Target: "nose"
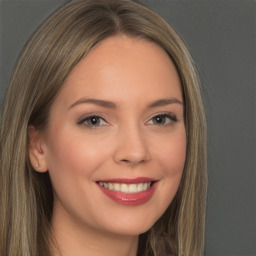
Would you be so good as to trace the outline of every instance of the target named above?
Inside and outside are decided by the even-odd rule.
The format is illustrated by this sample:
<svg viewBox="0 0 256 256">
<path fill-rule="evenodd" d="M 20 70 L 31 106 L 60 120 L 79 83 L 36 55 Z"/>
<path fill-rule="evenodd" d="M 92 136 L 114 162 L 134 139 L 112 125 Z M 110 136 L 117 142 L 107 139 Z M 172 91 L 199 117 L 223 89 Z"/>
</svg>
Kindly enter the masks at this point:
<svg viewBox="0 0 256 256">
<path fill-rule="evenodd" d="M 150 151 L 148 144 L 147 139 L 145 134 L 143 134 L 143 130 L 138 127 L 128 127 L 124 129 L 123 129 L 118 133 L 117 140 L 117 144 L 114 156 L 114 160 L 119 164 L 127 164 L 131 166 L 136 166 L 140 164 L 148 162 L 151 158 Z"/>
</svg>

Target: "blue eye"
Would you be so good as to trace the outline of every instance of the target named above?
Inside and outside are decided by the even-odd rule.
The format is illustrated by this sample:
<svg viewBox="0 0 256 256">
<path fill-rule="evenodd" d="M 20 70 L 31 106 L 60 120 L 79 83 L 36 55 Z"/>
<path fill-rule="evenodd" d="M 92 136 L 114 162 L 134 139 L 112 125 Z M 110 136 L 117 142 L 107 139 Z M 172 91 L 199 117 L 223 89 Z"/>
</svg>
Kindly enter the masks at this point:
<svg viewBox="0 0 256 256">
<path fill-rule="evenodd" d="M 176 116 L 175 115 L 167 114 L 162 114 L 154 116 L 151 120 L 147 122 L 147 124 L 160 125 L 167 125 L 173 122 L 176 122 L 177 120 Z"/>
<path fill-rule="evenodd" d="M 89 127 L 89 128 L 93 128 L 104 125 L 107 125 L 107 123 L 102 117 L 98 116 L 88 116 L 88 117 L 81 119 L 83 120 L 78 121 L 78 124 L 83 125 L 85 125 Z"/>
</svg>

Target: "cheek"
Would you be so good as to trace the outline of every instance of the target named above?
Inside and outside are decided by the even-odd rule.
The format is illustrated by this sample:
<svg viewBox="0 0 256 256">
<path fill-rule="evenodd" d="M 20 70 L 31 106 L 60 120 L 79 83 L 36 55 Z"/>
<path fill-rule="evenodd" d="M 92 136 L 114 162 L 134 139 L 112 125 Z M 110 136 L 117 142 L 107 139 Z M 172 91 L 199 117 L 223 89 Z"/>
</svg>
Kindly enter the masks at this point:
<svg viewBox="0 0 256 256">
<path fill-rule="evenodd" d="M 176 134 L 168 140 L 162 143 L 161 150 L 159 147 L 158 154 L 158 158 L 157 156 L 159 166 L 161 166 L 162 174 L 163 178 L 161 183 L 159 185 L 159 193 L 161 193 L 161 198 L 163 199 L 162 203 L 162 207 L 167 208 L 173 199 L 177 191 L 180 184 L 181 179 L 185 163 L 186 155 L 186 139 L 185 128 L 184 130 Z M 161 203 L 159 203 L 158 207 L 161 207 Z"/>
<path fill-rule="evenodd" d="M 51 136 L 53 143 L 48 143 L 46 150 L 46 156 L 48 168 L 54 188 L 55 190 L 58 187 L 65 187 L 69 186 L 70 188 L 75 187 L 82 182 L 90 182 L 93 176 L 97 171 L 102 163 L 103 159 L 107 158 L 106 153 L 102 148 L 101 144 L 94 141 L 93 145 L 87 140 L 81 136 L 75 136 L 71 133 L 63 132 L 59 133 Z"/>
<path fill-rule="evenodd" d="M 46 151 L 46 155 L 48 166 L 50 171 L 56 171 L 60 169 L 62 173 L 65 171 L 74 172 L 81 170 L 85 171 L 85 169 L 91 170 L 90 166 L 96 166 L 100 160 L 99 155 L 101 154 L 104 158 L 104 152 L 100 144 L 96 141 L 92 144 L 88 138 L 81 136 L 75 136 L 73 132 L 68 132 L 64 131 L 57 134 L 53 134 L 50 141 L 54 141 L 54 143 L 48 143 Z"/>
<path fill-rule="evenodd" d="M 182 129 L 177 133 L 176 133 L 168 139 L 164 140 L 163 141 L 161 146 L 159 146 L 158 153 L 157 152 L 160 166 L 161 165 L 165 176 L 173 176 L 173 177 L 177 175 L 179 176 L 182 174 L 185 162 L 186 156 L 186 136 L 185 129 L 186 128 Z"/>
<path fill-rule="evenodd" d="M 102 147 L 102 143 L 93 142 L 82 136 L 74 136 L 74 132 L 70 133 L 64 132 L 60 132 L 54 135 L 53 139 L 54 143 L 48 143 L 46 152 L 48 168 L 55 196 L 55 212 L 58 212 L 60 217 L 60 212 L 66 211 L 82 220 L 82 215 L 87 212 L 89 206 L 86 202 L 91 202 L 92 198 L 92 193 L 95 189 L 95 185 L 94 178 L 100 170 L 102 164 L 108 157 L 106 152 Z"/>
</svg>

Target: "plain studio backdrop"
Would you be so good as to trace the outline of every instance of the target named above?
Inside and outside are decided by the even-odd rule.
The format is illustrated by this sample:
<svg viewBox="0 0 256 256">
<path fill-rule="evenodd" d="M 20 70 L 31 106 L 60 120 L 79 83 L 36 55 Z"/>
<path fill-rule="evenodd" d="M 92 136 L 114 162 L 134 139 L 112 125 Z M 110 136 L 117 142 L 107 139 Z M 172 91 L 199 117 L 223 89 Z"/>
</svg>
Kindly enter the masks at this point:
<svg viewBox="0 0 256 256">
<path fill-rule="evenodd" d="M 255 150 L 256 124 L 255 106 L 256 86 L 256 1 L 241 0 L 237 1 L 224 0 L 220 1 L 175 0 L 144 0 L 140 1 L 153 9 L 166 19 L 182 37 L 185 41 L 197 65 L 203 86 L 209 130 L 209 186 L 207 212 L 205 256 L 256 256 L 256 154 Z M 46 17 L 60 6 L 67 1 L 61 0 L 5 0 L 0 2 L 1 31 L 0 72 L 0 103 L 1 108 L 12 69 L 22 47 L 31 34 Z"/>
</svg>

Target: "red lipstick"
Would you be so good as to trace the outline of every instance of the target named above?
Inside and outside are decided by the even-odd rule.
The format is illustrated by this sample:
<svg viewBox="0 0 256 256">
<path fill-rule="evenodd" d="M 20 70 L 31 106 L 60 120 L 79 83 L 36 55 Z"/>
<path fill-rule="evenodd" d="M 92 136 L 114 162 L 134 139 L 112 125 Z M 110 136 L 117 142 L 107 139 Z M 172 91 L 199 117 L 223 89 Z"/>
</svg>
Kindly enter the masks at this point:
<svg viewBox="0 0 256 256">
<path fill-rule="evenodd" d="M 157 185 L 157 181 L 149 178 L 141 177 L 136 178 L 125 178 L 111 179 L 99 181 L 97 183 L 98 186 L 104 194 L 119 204 L 130 206 L 134 206 L 143 204 L 150 200 L 154 193 Z M 124 185 L 127 191 L 121 191 L 121 185 L 123 189 Z M 129 190 L 132 186 L 134 190 L 132 192 Z M 135 190 L 140 187 L 139 191 Z"/>
</svg>

